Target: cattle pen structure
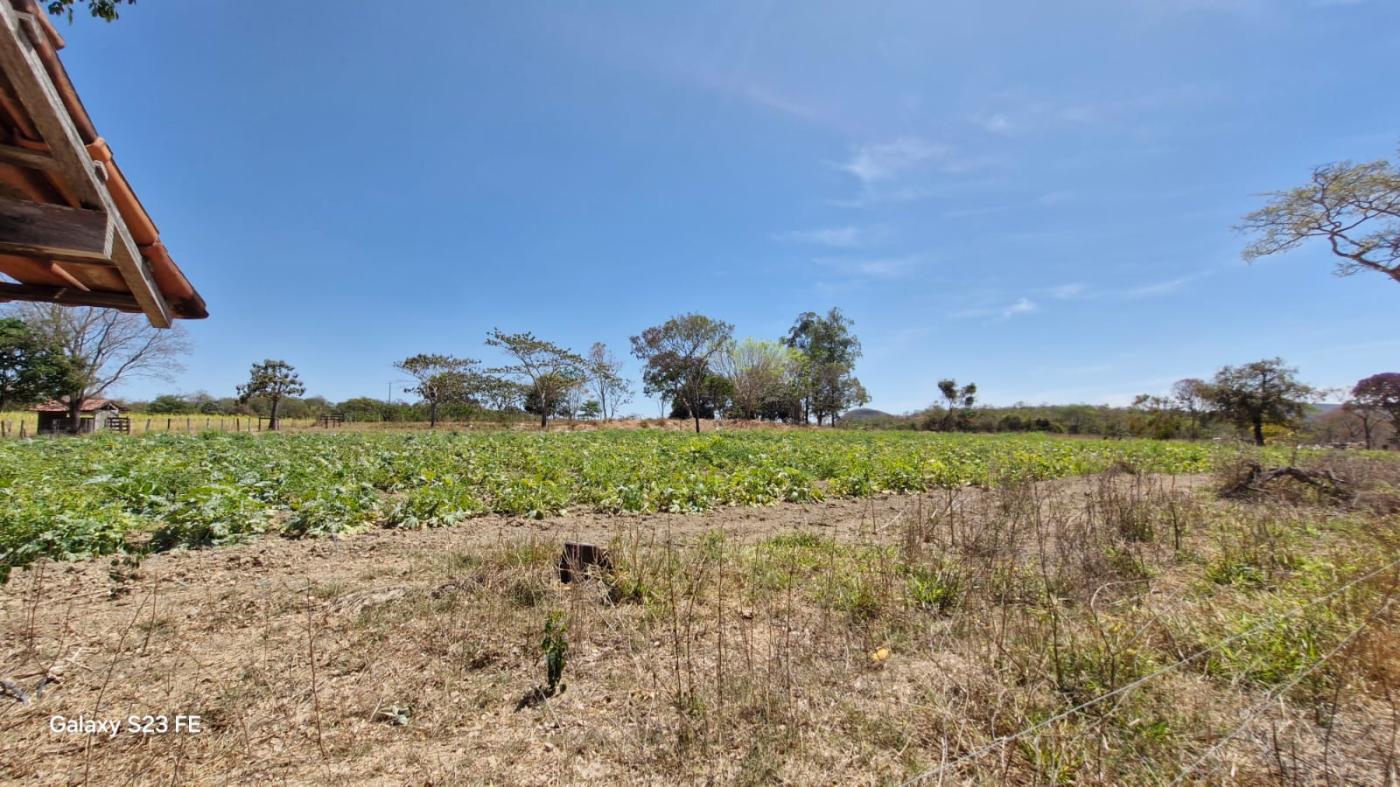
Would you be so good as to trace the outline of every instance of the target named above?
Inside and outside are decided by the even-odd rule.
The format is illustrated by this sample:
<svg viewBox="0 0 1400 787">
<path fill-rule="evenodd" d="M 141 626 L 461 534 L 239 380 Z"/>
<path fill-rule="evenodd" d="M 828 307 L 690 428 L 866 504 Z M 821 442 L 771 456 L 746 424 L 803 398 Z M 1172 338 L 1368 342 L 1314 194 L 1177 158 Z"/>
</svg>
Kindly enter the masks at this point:
<svg viewBox="0 0 1400 787">
<path fill-rule="evenodd" d="M 108 143 L 99 136 L 57 54 L 65 44 L 36 0 L 0 0 L 0 275 L 0 301 L 36 301 L 63 305 L 101 307 L 144 314 L 154 327 L 168 328 L 174 319 L 201 319 L 208 316 L 204 301 L 168 253 L 155 226 L 116 163 Z"/>
</svg>

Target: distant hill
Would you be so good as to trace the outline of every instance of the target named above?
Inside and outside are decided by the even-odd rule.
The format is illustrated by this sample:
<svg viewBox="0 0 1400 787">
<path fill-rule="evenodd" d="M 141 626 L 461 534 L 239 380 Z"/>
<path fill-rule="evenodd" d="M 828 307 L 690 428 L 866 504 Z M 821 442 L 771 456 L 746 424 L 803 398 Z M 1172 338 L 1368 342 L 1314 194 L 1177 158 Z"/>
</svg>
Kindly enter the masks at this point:
<svg viewBox="0 0 1400 787">
<path fill-rule="evenodd" d="M 1342 404 L 1334 403 L 1313 403 L 1308 405 L 1308 410 L 1305 417 L 1310 420 L 1326 415 L 1342 407 Z"/>
<path fill-rule="evenodd" d="M 868 408 L 859 408 L 847 412 L 840 417 L 844 421 L 859 421 L 894 417 L 890 414 L 876 409 Z"/>
</svg>

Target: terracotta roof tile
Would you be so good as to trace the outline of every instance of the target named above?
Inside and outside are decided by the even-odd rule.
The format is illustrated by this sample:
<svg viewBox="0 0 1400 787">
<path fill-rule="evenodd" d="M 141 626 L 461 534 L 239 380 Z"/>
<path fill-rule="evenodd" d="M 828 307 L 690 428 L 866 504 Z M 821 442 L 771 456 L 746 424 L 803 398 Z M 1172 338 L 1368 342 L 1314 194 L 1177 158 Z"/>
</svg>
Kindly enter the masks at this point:
<svg viewBox="0 0 1400 787">
<path fill-rule="evenodd" d="M 107 190 L 160 291 L 176 317 L 194 319 L 207 317 L 206 304 L 163 245 L 157 228 L 117 164 L 107 141 L 99 136 L 57 54 L 65 43 L 36 0 L 0 0 L 8 3 L 18 12 L 32 15 L 41 33 L 34 48 L 89 156 L 105 170 Z M 0 272 L 20 283 L 64 288 L 98 295 L 127 294 L 131 293 L 117 267 L 70 263 L 13 254 L 0 254 Z M 0 196 L 69 207 L 80 207 L 79 201 L 57 171 L 36 169 L 7 160 L 0 163 Z M 0 144 L 41 154 L 49 150 L 12 86 L 9 76 L 0 77 Z"/>
</svg>

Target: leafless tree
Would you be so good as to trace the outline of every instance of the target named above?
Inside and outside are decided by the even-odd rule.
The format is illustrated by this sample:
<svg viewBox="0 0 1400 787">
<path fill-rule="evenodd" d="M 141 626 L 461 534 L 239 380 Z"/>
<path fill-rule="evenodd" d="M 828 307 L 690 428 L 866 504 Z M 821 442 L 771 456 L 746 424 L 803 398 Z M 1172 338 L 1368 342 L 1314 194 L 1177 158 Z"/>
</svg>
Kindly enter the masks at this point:
<svg viewBox="0 0 1400 787">
<path fill-rule="evenodd" d="M 168 329 L 153 328 L 143 315 L 90 307 L 69 307 L 52 304 L 27 303 L 12 307 L 12 314 L 25 322 L 37 333 L 61 347 L 76 369 L 75 382 L 66 396 L 71 428 L 77 430 L 83 404 L 88 399 L 102 396 L 120 382 L 134 378 L 147 377 L 167 379 L 183 368 L 181 360 L 191 349 L 186 332 L 178 325 Z"/>
<path fill-rule="evenodd" d="M 1378 409 L 1363 402 L 1348 401 L 1338 410 L 1328 414 L 1335 417 L 1329 420 L 1329 425 L 1335 424 L 1348 427 L 1346 435 L 1349 441 L 1360 435 L 1367 450 L 1374 448 L 1374 436 L 1382 414 Z"/>
<path fill-rule="evenodd" d="M 1185 378 L 1174 383 L 1171 390 L 1171 398 L 1181 410 L 1190 418 L 1192 439 L 1200 437 L 1205 416 L 1209 414 L 1213 394 L 1208 383 L 1198 378 Z"/>
<path fill-rule="evenodd" d="M 729 379 L 732 385 L 731 406 L 735 418 L 754 419 L 761 417 L 765 406 L 782 399 L 790 390 L 801 385 L 802 359 L 800 353 L 776 341 L 746 339 L 731 345 L 718 359 L 719 372 Z"/>
<path fill-rule="evenodd" d="M 602 417 L 605 421 L 614 418 L 619 407 L 631 400 L 632 394 L 631 386 L 621 375 L 621 361 L 601 342 L 594 342 L 586 359 L 592 394 L 597 396 Z"/>
</svg>

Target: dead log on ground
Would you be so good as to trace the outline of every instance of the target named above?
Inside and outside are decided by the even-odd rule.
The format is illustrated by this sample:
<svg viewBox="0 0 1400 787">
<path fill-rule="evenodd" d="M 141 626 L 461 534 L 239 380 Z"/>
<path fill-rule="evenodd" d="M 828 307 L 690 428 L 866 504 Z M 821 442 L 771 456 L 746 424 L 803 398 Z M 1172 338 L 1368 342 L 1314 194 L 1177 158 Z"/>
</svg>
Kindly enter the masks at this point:
<svg viewBox="0 0 1400 787">
<path fill-rule="evenodd" d="M 1225 488 L 1221 493 L 1226 498 L 1246 498 L 1269 494 L 1268 485 L 1281 479 L 1289 479 L 1308 486 L 1328 498 L 1338 502 L 1351 503 L 1355 498 L 1355 493 L 1350 483 L 1326 469 L 1311 470 L 1290 466 L 1266 469 L 1257 462 L 1249 461 L 1244 463 L 1248 473 Z"/>
</svg>

